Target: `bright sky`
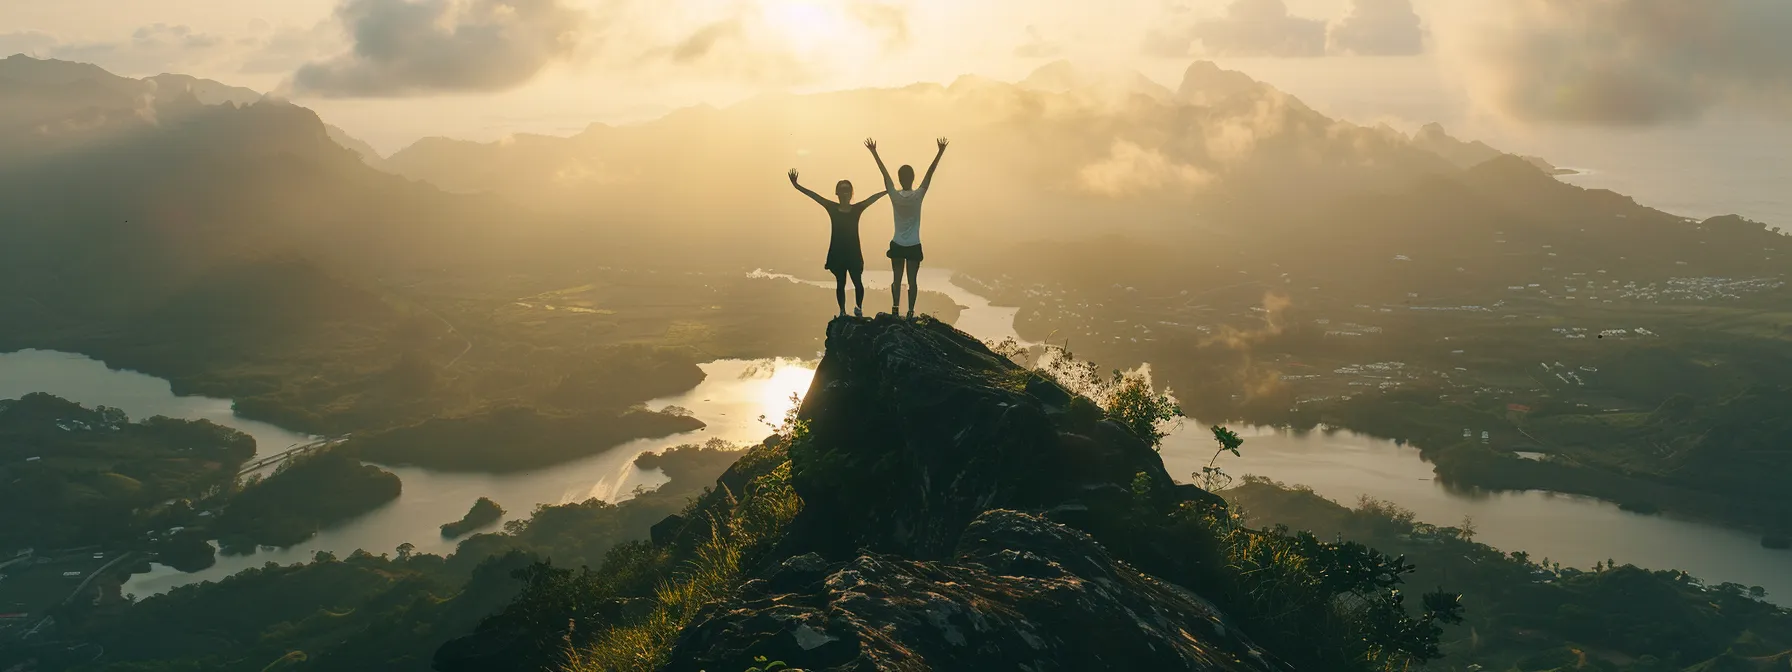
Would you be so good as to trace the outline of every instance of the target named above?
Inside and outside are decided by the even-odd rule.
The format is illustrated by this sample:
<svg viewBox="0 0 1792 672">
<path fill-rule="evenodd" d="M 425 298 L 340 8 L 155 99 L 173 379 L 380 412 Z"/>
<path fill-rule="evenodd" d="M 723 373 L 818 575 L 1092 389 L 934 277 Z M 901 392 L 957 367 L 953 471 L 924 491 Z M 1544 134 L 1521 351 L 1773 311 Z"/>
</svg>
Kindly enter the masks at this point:
<svg viewBox="0 0 1792 672">
<path fill-rule="evenodd" d="M 1639 127 L 1701 119 L 1721 103 L 1792 118 L 1792 43 L 1792 1 L 1724 0 L 1684 4 L 1639 0 L 1047 0 L 229 0 L 3 0 L 0 11 L 0 51 L 92 62 L 129 77 L 176 71 L 287 95 L 388 152 L 428 134 L 488 140 L 519 131 L 570 134 L 590 123 L 638 121 L 694 103 L 727 104 L 762 91 L 808 91 L 949 81 L 972 72 L 1011 81 L 1054 59 L 1135 69 L 1173 88 L 1190 61 L 1204 56 L 1284 88 L 1324 111 L 1360 122 L 1384 120 L 1408 127 L 1434 120 L 1509 133 L 1548 122 Z"/>
<path fill-rule="evenodd" d="M 1141 41 L 1169 15 L 1220 16 L 1226 0 L 1135 0 L 1105 3 L 1065 0 L 559 0 L 590 15 L 580 52 L 552 60 L 514 88 L 401 97 L 329 97 L 294 90 L 290 96 L 388 151 L 426 134 L 488 139 L 518 130 L 566 133 L 594 121 L 621 122 L 654 117 L 666 110 L 696 103 L 726 104 L 765 90 L 805 91 L 949 81 L 969 72 L 1013 80 L 1056 58 L 1135 68 L 1172 87 L 1193 57 L 1171 58 L 1143 54 Z M 0 23 L 15 32 L 0 32 L 0 51 L 94 62 L 128 77 L 180 72 L 262 90 L 279 90 L 300 66 L 348 51 L 349 40 L 335 9 L 355 0 L 131 0 L 8 0 L 0 5 Z M 671 59 L 648 55 L 674 47 L 709 25 L 732 18 L 745 18 L 701 59 L 668 68 Z M 1346 0 L 1290 0 L 1290 13 L 1328 19 L 1344 15 Z M 446 0 L 463 6 L 493 0 Z M 392 0 L 391 4 L 433 2 L 443 0 Z M 888 8 L 889 19 L 865 8 Z"/>
</svg>

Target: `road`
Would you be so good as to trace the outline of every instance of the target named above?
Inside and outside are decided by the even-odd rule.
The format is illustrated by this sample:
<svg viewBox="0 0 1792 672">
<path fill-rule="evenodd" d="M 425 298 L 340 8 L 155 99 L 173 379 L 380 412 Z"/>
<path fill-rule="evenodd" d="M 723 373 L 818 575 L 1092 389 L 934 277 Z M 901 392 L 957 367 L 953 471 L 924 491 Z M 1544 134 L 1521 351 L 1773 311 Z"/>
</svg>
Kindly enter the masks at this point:
<svg viewBox="0 0 1792 672">
<path fill-rule="evenodd" d="M 295 454 L 309 450 L 333 445 L 346 440 L 350 435 L 326 438 L 312 443 L 296 445 L 278 453 L 256 459 L 243 465 L 236 474 L 240 477 L 280 463 Z"/>
<path fill-rule="evenodd" d="M 118 556 L 98 569 L 88 574 L 84 579 L 61 604 L 66 605 L 70 603 L 84 591 L 94 579 L 100 576 L 119 563 L 132 558 L 136 555 L 136 551 L 128 551 Z M 24 636 L 28 637 L 34 634 L 51 620 L 52 616 L 46 616 L 25 632 Z"/>
</svg>

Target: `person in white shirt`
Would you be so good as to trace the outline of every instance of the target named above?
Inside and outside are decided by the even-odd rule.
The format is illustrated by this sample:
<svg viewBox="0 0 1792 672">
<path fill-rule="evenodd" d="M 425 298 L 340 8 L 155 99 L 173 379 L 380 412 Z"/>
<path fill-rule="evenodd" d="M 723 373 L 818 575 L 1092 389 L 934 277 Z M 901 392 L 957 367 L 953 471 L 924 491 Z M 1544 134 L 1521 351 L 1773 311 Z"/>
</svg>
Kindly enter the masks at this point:
<svg viewBox="0 0 1792 672">
<path fill-rule="evenodd" d="M 914 169 L 906 164 L 897 170 L 902 189 L 897 189 L 878 153 L 875 140 L 868 138 L 864 144 L 872 154 L 883 177 L 894 214 L 894 233 L 887 256 L 891 259 L 893 275 L 892 292 L 892 315 L 900 315 L 900 300 L 903 274 L 907 275 L 909 287 L 908 295 L 909 303 L 908 318 L 913 318 L 918 290 L 916 283 L 919 267 L 923 257 L 920 235 L 920 215 L 922 203 L 941 158 L 949 143 L 945 137 L 936 139 L 938 151 L 918 189 L 914 187 Z"/>
</svg>

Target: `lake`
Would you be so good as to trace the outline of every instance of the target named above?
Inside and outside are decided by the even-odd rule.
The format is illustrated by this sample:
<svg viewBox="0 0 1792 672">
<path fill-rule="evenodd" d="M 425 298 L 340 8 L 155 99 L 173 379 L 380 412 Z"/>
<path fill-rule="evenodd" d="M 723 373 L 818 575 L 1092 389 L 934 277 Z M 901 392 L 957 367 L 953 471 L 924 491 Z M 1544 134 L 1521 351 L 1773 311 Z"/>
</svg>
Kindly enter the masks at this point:
<svg viewBox="0 0 1792 672">
<path fill-rule="evenodd" d="M 1446 488 L 1416 448 L 1346 431 L 1297 433 L 1270 427 L 1228 426 L 1247 440 L 1241 457 L 1223 457 L 1218 465 L 1233 475 L 1257 474 L 1291 485 L 1306 485 L 1328 498 L 1353 507 L 1363 495 L 1391 501 L 1414 512 L 1419 520 L 1439 526 L 1457 526 L 1466 515 L 1474 520 L 1477 541 L 1508 551 L 1526 550 L 1534 560 L 1548 559 L 1566 566 L 1589 568 L 1608 559 L 1654 569 L 1681 569 L 1713 584 L 1726 581 L 1765 588 L 1778 603 L 1792 603 L 1792 553 L 1761 548 L 1757 534 L 1710 524 L 1623 511 L 1615 505 L 1590 498 L 1542 491 L 1490 492 Z M 1011 324 L 1017 309 L 991 307 L 987 300 L 949 282 L 951 271 L 923 269 L 919 284 L 923 289 L 944 292 L 965 308 L 957 326 L 987 342 L 1018 337 Z M 1191 418 L 1165 438 L 1161 454 L 1171 474 L 1187 482 L 1209 461 L 1216 448 L 1206 424 Z M 760 272 L 758 277 L 777 278 L 832 288 L 828 282 Z M 883 277 L 872 276 L 874 285 L 885 286 Z"/>
<path fill-rule="evenodd" d="M 288 549 L 265 547 L 248 555 L 220 556 L 216 565 L 196 573 L 183 573 L 161 565 L 131 577 L 121 591 L 141 598 L 198 581 L 215 580 L 270 561 L 282 564 L 309 561 L 318 550 L 329 550 L 340 556 L 358 549 L 390 554 L 400 543 L 413 543 L 418 553 L 452 553 L 456 542 L 441 538 L 439 525 L 461 518 L 479 496 L 490 497 L 506 509 L 504 520 L 526 518 L 538 504 L 556 505 L 596 498 L 616 502 L 638 487 L 655 488 L 666 480 L 658 470 L 638 470 L 632 462 L 640 453 L 717 438 L 739 444 L 756 444 L 772 432 L 760 417 L 777 422 L 791 405 L 791 395 L 805 393 L 813 375 L 813 364 L 790 360 L 720 360 L 701 364 L 706 380 L 685 393 L 651 401 L 648 405 L 657 410 L 673 404 L 690 410 L 708 425 L 704 429 L 663 438 L 633 441 L 596 455 L 544 469 L 501 475 L 434 472 L 414 467 L 385 467 L 401 478 L 404 490 L 397 500 Z M 0 354 L 0 398 L 15 398 L 31 392 L 47 392 L 85 404 L 118 407 L 137 420 L 155 415 L 208 420 L 242 430 L 257 438 L 258 454 L 269 454 L 294 444 L 312 441 L 311 437 L 235 416 L 228 400 L 174 395 L 166 381 L 139 373 L 106 369 L 104 363 L 79 355 L 41 350 Z"/>
<path fill-rule="evenodd" d="M 1755 534 L 1703 523 L 1631 513 L 1594 499 L 1543 492 L 1486 493 L 1445 488 L 1416 449 L 1349 432 L 1289 432 L 1273 428 L 1234 426 L 1247 440 L 1242 458 L 1223 458 L 1220 463 L 1232 475 L 1257 474 L 1290 484 L 1305 484 L 1324 496 L 1352 506 L 1364 494 L 1411 508 L 1421 521 L 1448 526 L 1472 515 L 1480 541 L 1508 551 L 1519 550 L 1569 566 L 1587 567 L 1609 558 L 1654 569 L 1683 569 L 1707 581 L 1763 586 L 1782 603 L 1792 596 L 1792 553 L 1762 549 Z M 536 471 L 504 475 L 439 473 L 417 468 L 390 468 L 404 483 L 403 495 L 396 501 L 287 550 L 266 548 L 245 556 L 220 556 L 217 566 L 187 575 L 162 566 L 132 577 L 123 590 L 142 597 L 194 582 L 215 579 L 271 561 L 283 564 L 308 561 L 318 549 L 344 555 L 358 548 L 384 554 L 409 541 L 421 552 L 445 554 L 455 545 L 439 536 L 438 525 L 459 519 L 479 496 L 489 496 L 507 509 L 506 520 L 524 517 L 538 504 L 562 504 L 594 497 L 616 502 L 638 487 L 655 487 L 664 480 L 657 470 L 638 470 L 632 462 L 639 453 L 716 438 L 742 444 L 758 443 L 772 430 L 760 417 L 776 422 L 791 405 L 790 395 L 805 393 L 813 376 L 813 363 L 794 360 L 718 360 L 701 365 L 707 378 L 689 392 L 648 402 L 649 407 L 682 406 L 709 425 L 703 430 L 657 439 L 633 441 L 598 455 Z M 165 381 L 132 372 L 107 370 L 101 363 L 78 355 L 28 351 L 0 356 L 0 399 L 41 390 L 90 405 L 103 404 L 123 409 L 135 419 L 155 414 L 212 420 L 256 435 L 262 453 L 310 438 L 235 416 L 226 400 L 173 396 Z M 964 308 L 957 325 L 985 341 L 1014 337 L 1014 308 L 1001 308 L 949 282 L 950 270 L 924 269 L 920 287 L 946 293 Z M 1191 420 L 1164 440 L 1163 457 L 1171 473 L 1187 479 L 1212 457 L 1214 447 L 1205 424 Z M 831 283 L 757 271 L 754 277 L 831 287 Z M 832 314 L 833 303 L 823 300 L 816 307 L 817 328 Z"/>
</svg>

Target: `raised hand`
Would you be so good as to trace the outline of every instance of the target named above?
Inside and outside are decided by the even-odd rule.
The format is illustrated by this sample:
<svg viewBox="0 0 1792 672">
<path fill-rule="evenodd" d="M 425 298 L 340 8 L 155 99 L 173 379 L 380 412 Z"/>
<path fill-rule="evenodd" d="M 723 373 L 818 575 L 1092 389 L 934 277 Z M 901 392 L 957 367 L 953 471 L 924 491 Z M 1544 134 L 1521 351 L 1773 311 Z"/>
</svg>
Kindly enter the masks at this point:
<svg viewBox="0 0 1792 672">
<path fill-rule="evenodd" d="M 794 168 L 788 171 L 788 176 L 792 184 L 794 185 L 798 184 L 799 174 L 798 170 Z"/>
<path fill-rule="evenodd" d="M 871 138 L 867 138 L 864 142 L 865 147 L 874 154 L 877 152 L 877 144 L 875 140 Z"/>
<path fill-rule="evenodd" d="M 936 144 L 939 151 L 943 153 L 949 144 L 949 140 L 943 136 L 936 139 Z"/>
</svg>

